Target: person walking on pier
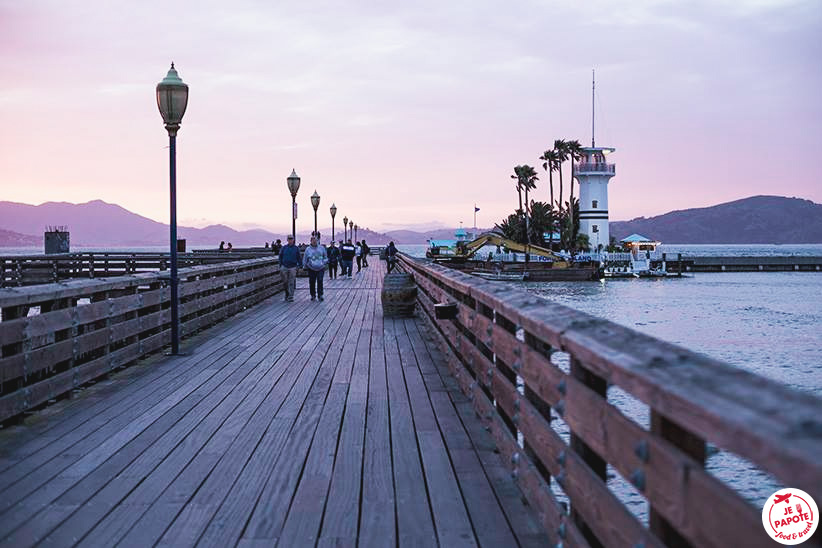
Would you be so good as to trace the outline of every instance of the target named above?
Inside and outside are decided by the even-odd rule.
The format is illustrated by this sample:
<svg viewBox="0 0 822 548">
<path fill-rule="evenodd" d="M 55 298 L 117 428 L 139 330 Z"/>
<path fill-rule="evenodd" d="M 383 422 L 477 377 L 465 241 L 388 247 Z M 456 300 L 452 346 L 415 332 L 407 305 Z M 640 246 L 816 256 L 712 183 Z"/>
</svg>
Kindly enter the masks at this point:
<svg viewBox="0 0 822 548">
<path fill-rule="evenodd" d="M 350 279 L 352 276 L 353 260 L 356 253 L 356 249 L 349 238 L 346 243 L 342 245 L 340 249 L 342 269 L 342 274 Z"/>
<path fill-rule="evenodd" d="M 364 267 L 368 267 L 368 261 L 367 259 L 370 252 L 370 249 L 366 242 L 363 238 L 361 247 L 362 251 L 361 255 L 362 257 L 362 266 Z"/>
<path fill-rule="evenodd" d="M 361 270 L 362 260 L 362 249 L 361 245 L 359 241 L 357 241 L 356 244 L 355 250 L 355 254 L 357 266 L 357 270 L 358 274 Z"/>
<path fill-rule="evenodd" d="M 285 302 L 293 302 L 296 285 L 296 275 L 297 269 L 301 264 L 301 257 L 299 249 L 294 243 L 294 236 L 288 236 L 286 245 L 280 250 L 279 257 L 280 270 L 283 281 L 285 293 Z"/>
<path fill-rule="evenodd" d="M 329 279 L 337 279 L 337 274 L 338 264 L 340 257 L 340 250 L 335 245 L 334 241 L 332 240 L 329 247 L 327 249 L 328 263 L 329 275 Z"/>
<path fill-rule="evenodd" d="M 277 239 L 274 243 L 273 241 L 271 246 L 273 254 L 279 254 L 283 246 L 282 245 L 281 239 Z"/>
<path fill-rule="evenodd" d="M 390 273 L 396 265 L 396 256 L 398 252 L 393 241 L 391 241 L 388 245 L 385 250 L 385 256 L 387 264 L 387 273 Z"/>
<path fill-rule="evenodd" d="M 323 280 L 325 268 L 329 261 L 325 247 L 318 245 L 318 240 L 317 236 L 312 236 L 310 240 L 310 245 L 306 248 L 303 263 L 309 275 L 309 285 L 312 302 L 316 297 L 320 301 L 324 301 L 323 292 Z"/>
</svg>

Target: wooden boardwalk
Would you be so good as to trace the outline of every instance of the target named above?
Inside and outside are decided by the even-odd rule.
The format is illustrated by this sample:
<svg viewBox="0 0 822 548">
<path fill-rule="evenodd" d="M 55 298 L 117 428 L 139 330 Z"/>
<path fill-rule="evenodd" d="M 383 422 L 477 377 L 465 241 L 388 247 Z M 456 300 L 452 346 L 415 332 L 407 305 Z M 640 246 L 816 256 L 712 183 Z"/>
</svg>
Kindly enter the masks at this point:
<svg viewBox="0 0 822 548">
<path fill-rule="evenodd" d="M 186 357 L 154 357 L 98 383 L 71 400 L 62 401 L 0 433 L 0 543 L 4 546 L 190 546 L 518 546 L 546 545 L 547 539 L 465 396 L 460 391 L 420 320 L 383 319 L 379 292 L 385 265 L 372 257 L 371 266 L 352 279 L 327 280 L 325 302 L 310 302 L 305 278 L 298 281 L 297 302 L 284 303 L 280 294 L 189 341 Z"/>
</svg>

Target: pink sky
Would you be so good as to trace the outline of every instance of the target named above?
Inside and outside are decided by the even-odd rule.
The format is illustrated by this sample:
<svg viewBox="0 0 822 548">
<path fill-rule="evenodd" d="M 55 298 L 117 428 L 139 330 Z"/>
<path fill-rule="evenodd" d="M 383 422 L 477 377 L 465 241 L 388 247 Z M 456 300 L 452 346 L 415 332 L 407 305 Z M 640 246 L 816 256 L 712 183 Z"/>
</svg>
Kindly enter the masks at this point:
<svg viewBox="0 0 822 548">
<path fill-rule="evenodd" d="M 285 180 L 293 167 L 302 176 L 300 225 L 309 226 L 309 196 L 316 189 L 322 197 L 321 214 L 335 201 L 341 216 L 375 229 L 436 222 L 446 225 L 471 224 L 474 202 L 480 207 L 479 225 L 491 226 L 515 207 L 517 196 L 509 175 L 516 164 L 540 165 L 538 155 L 558 137 L 590 142 L 590 72 L 597 69 L 597 145 L 616 147 L 617 175 L 609 186 L 611 220 L 622 220 L 761 194 L 796 196 L 822 203 L 822 145 L 819 56 L 822 45 L 822 2 L 785 0 L 674 2 L 425 1 L 421 2 L 223 2 L 0 0 L 0 199 L 30 203 L 103 199 L 159 221 L 168 221 L 167 137 L 156 107 L 154 88 L 173 60 L 192 93 L 178 139 L 178 214 L 181 224 L 283 227 L 289 225 L 290 201 Z M 535 197 L 548 199 L 547 175 Z"/>
</svg>

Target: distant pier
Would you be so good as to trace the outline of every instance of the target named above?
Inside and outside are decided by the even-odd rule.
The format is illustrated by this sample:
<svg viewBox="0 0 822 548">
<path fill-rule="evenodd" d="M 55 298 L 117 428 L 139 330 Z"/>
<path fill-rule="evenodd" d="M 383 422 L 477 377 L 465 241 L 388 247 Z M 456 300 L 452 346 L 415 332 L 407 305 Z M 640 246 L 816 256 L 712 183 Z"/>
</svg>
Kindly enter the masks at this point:
<svg viewBox="0 0 822 548">
<path fill-rule="evenodd" d="M 822 272 L 822 256 L 682 256 L 678 262 L 675 254 L 666 254 L 671 258 L 666 260 L 668 271 L 697 272 L 785 272 L 789 271 L 804 272 Z M 661 261 L 651 261 L 655 263 L 661 264 Z"/>
</svg>

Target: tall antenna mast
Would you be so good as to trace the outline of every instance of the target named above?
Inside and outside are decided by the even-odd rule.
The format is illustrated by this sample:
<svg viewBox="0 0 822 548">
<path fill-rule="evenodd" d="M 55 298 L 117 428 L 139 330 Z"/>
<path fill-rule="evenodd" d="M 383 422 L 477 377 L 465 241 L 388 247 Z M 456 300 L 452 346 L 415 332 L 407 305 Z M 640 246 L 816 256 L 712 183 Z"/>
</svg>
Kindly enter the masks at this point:
<svg viewBox="0 0 822 548">
<path fill-rule="evenodd" d="M 594 106 L 595 86 L 595 73 L 592 67 L 592 148 L 595 148 L 595 110 Z"/>
</svg>

